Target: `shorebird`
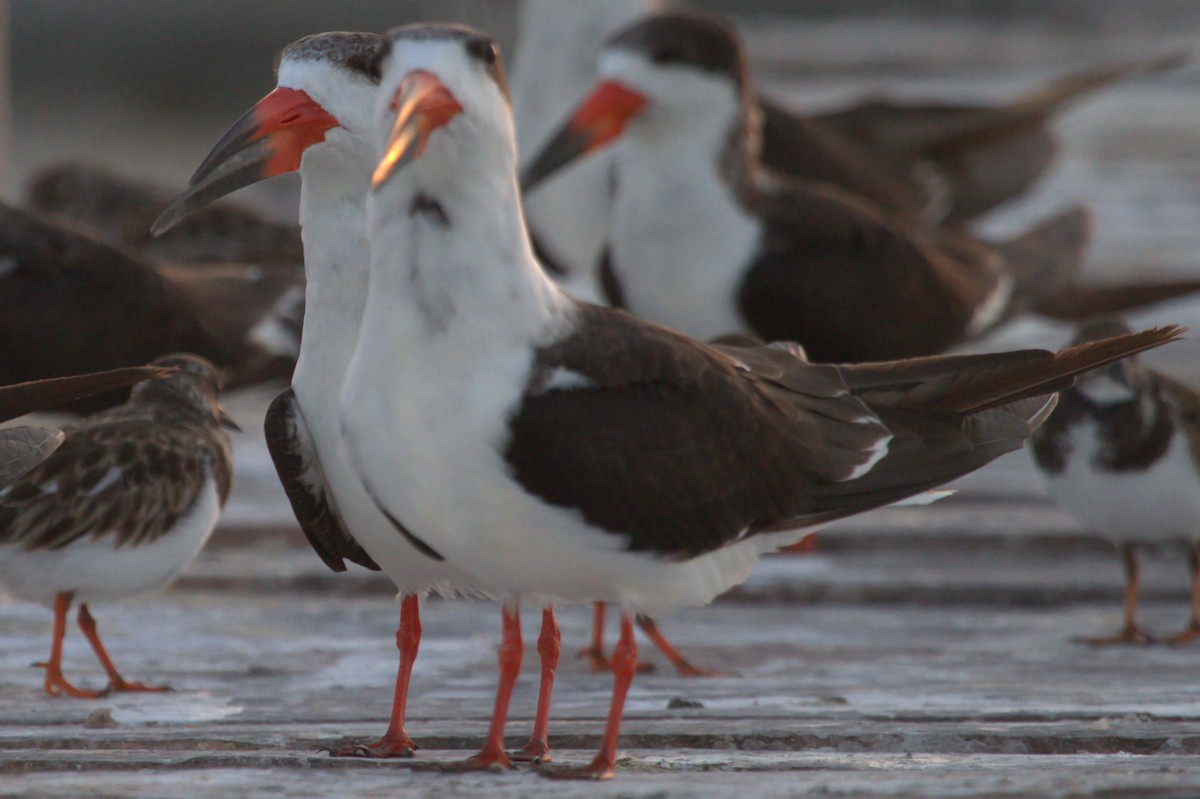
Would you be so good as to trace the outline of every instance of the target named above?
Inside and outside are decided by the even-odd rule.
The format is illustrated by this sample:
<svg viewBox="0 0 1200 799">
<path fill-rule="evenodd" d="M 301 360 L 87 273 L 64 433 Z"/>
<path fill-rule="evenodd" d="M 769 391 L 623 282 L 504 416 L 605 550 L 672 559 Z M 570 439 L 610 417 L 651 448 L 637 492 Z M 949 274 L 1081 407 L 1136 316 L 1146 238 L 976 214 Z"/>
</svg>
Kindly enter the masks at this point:
<svg viewBox="0 0 1200 799">
<path fill-rule="evenodd" d="M 289 376 L 299 343 L 286 318 L 302 285 L 291 268 L 211 265 L 202 270 L 155 264 L 105 244 L 78 230 L 37 213 L 21 211 L 0 204 L 0 384 L 139 365 L 171 352 L 193 352 L 229 371 L 229 387 Z M 119 403 L 123 396 L 105 392 L 73 408 L 93 408 Z"/>
<path fill-rule="evenodd" d="M 609 302 L 699 338 L 747 331 L 767 339 L 799 340 L 817 361 L 875 360 L 935 353 L 980 334 L 1019 313 L 1046 308 L 1062 319 L 1099 307 L 1129 306 L 1195 292 L 1196 280 L 1161 283 L 1148 290 L 1093 292 L 1074 283 L 1089 235 L 1088 215 L 1080 208 L 1060 214 L 1015 240 L 996 246 L 955 232 L 916 227 L 826 183 L 795 182 L 775 169 L 760 145 L 762 113 L 749 82 L 743 50 L 734 30 L 716 17 L 672 12 L 651 17 L 613 37 L 600 61 L 600 84 L 524 172 L 526 189 L 539 184 L 566 163 L 617 139 L 610 241 L 599 264 L 599 279 Z"/>
<path fill-rule="evenodd" d="M 743 51 L 733 30 L 717 18 L 693 14 L 654 15 L 612 38 L 600 62 L 600 83 L 525 172 L 525 186 L 532 187 L 572 160 L 621 136 L 615 157 L 613 218 L 600 278 L 610 303 L 701 339 L 742 331 L 770 340 L 797 340 L 818 362 L 862 361 L 933 354 L 989 328 L 1068 282 L 1080 263 L 1089 228 L 1086 212 L 1070 211 L 1001 248 L 949 232 L 930 232 L 892 220 L 855 198 L 817 184 L 791 181 L 767 170 L 759 156 L 759 113 L 749 82 Z"/>
<path fill-rule="evenodd" d="M 0 424 L 33 412 L 51 409 L 98 393 L 126 387 L 138 382 L 167 374 L 170 370 L 154 367 L 133 367 L 104 372 L 41 380 L 0 387 Z M 0 429 L 0 484 L 12 482 L 30 471 L 53 453 L 64 441 L 63 431 L 37 426 L 15 426 Z"/>
<path fill-rule="evenodd" d="M 1024 193 L 1051 164 L 1059 143 L 1048 122 L 1080 98 L 1121 81 L 1177 67 L 1188 59 L 1180 53 L 1119 63 L 1068 75 L 999 105 L 899 101 L 877 96 L 820 114 L 806 114 L 762 93 L 756 97 L 762 119 L 760 160 L 773 172 L 802 180 L 831 185 L 863 199 L 889 216 L 929 224 L 960 224 Z M 550 0 L 523 0 L 519 7 L 520 40 L 512 70 L 512 89 L 520 153 L 533 155 L 545 145 L 556 117 L 591 85 L 603 38 L 641 15 L 650 16 L 662 10 L 664 3 L 636 0 L 568 5 Z M 540 259 L 561 271 L 560 281 L 584 300 L 600 298 L 594 266 L 602 256 L 611 203 L 611 153 L 601 152 L 575 163 L 526 199 L 526 212 Z M 705 47 L 705 42 L 687 42 L 694 51 Z"/>
<path fill-rule="evenodd" d="M 192 186 L 163 211 L 154 228 L 161 232 L 213 200 L 246 185 L 298 168 L 302 179 L 302 227 L 307 248 L 308 314 L 292 390 L 275 401 L 266 421 L 268 443 L 297 518 L 317 553 L 333 571 L 345 571 L 345 559 L 367 568 L 382 567 L 403 593 L 398 641 L 400 664 L 389 729 L 378 742 L 335 747 L 335 756 L 410 756 L 416 746 L 406 732 L 404 723 L 409 681 L 420 639 L 418 597 L 430 589 L 453 594 L 467 583 L 464 575 L 406 543 L 369 500 L 343 460 L 334 409 L 342 375 L 353 351 L 366 294 L 368 260 L 364 204 L 375 159 L 368 132 L 378 65 L 380 38 L 372 34 L 326 33 L 293 42 L 281 55 L 278 87 L 231 129 L 192 177 Z M 548 716 L 561 639 L 552 607 L 544 610 L 538 649 L 542 662 L 542 682 L 532 736 L 517 756 L 542 762 L 549 760 Z M 690 663 L 672 646 L 651 618 L 642 615 L 637 622 L 679 673 L 688 676 L 712 673 Z M 598 607 L 592 646 L 584 651 L 595 669 L 608 668 L 601 644 L 603 609 Z"/>
<path fill-rule="evenodd" d="M 193 355 L 171 355 L 157 359 L 153 365 L 173 370 L 168 376 L 135 385 L 128 403 L 86 418 L 64 430 L 65 439 L 55 452 L 25 475 L 0 487 L 0 589 L 17 598 L 54 607 L 55 619 L 50 659 L 39 665 L 46 670 L 44 690 L 50 694 L 94 699 L 110 691 L 164 691 L 165 686 L 149 686 L 123 679 L 102 644 L 88 604 L 125 598 L 165 587 L 193 560 L 215 527 L 232 482 L 231 445 L 221 425 L 231 423 L 218 401 L 218 375 L 210 362 Z M 74 601 L 80 601 L 78 623 L 109 678 L 108 691 L 82 690 L 66 680 L 60 667 L 67 614 Z"/>
<path fill-rule="evenodd" d="M 1125 570 L 1124 626 L 1117 635 L 1084 640 L 1094 644 L 1145 644 L 1154 641 L 1137 623 L 1139 576 L 1137 547 L 1181 544 L 1188 549 L 1192 580 L 1192 617 L 1187 629 L 1167 640 L 1178 644 L 1200 638 L 1200 390 L 1148 368 L 1132 358 L 1080 378 L 1075 386 L 1061 393 L 1058 410 L 1032 437 L 1032 455 L 1048 491 L 1058 504 L 1090 530 L 1111 540 L 1121 553 Z M 1113 319 L 1098 319 L 1082 326 L 1074 342 L 1085 343 L 1128 332 L 1126 325 Z"/>
<path fill-rule="evenodd" d="M 633 614 L 703 604 L 745 578 L 760 554 L 797 541 L 811 527 L 914 496 L 1018 448 L 1054 407 L 1055 391 L 1070 384 L 1073 374 L 1177 338 L 1179 328 L 1149 331 L 1060 352 L 1030 351 L 838 367 L 810 363 L 788 346 L 712 347 L 617 310 L 584 304 L 558 288 L 535 260 L 520 206 L 513 124 L 496 48 L 485 34 L 456 25 L 413 25 L 391 31 L 374 121 L 380 158 L 367 202 L 371 289 L 339 406 L 348 459 L 382 512 L 402 517 L 426 550 L 462 568 L 505 602 L 506 617 L 515 619 L 520 602 L 614 602 L 621 607 L 621 636 L 613 656 L 614 692 L 601 748 L 592 764 L 563 776 L 611 777 L 623 704 L 636 665 Z M 502 751 L 503 725 L 521 647 L 519 625 L 505 624 L 500 684 L 491 729 L 477 764 Z"/>
<path fill-rule="evenodd" d="M 220 263 L 301 265 L 304 259 L 298 227 L 279 223 L 245 206 L 227 203 L 206 207 L 162 236 L 151 235 L 151 224 L 175 195 L 170 189 L 145 181 L 134 180 L 95 166 L 73 163 L 61 163 L 44 168 L 35 175 L 26 190 L 26 205 L 35 211 L 71 220 L 95 237 L 115 247 L 134 250 L 144 257 L 174 264 Z"/>
</svg>

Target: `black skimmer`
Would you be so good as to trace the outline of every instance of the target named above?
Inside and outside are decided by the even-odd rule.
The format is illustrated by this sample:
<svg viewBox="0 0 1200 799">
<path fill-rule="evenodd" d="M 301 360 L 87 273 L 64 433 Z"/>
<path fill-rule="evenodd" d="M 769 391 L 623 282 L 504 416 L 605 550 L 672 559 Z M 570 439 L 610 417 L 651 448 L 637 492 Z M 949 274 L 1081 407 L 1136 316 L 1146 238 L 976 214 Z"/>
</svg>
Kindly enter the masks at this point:
<svg viewBox="0 0 1200 799">
<path fill-rule="evenodd" d="M 526 186 L 535 185 L 564 164 L 625 134 L 616 153 L 613 218 L 601 279 L 610 302 L 701 339 L 746 331 L 770 340 L 800 341 L 817 361 L 861 361 L 932 354 L 983 331 L 1027 305 L 1033 296 L 1059 287 L 1077 267 L 1089 230 L 1085 212 L 1068 212 L 1034 232 L 1000 248 L 953 234 L 933 233 L 888 220 L 864 203 L 814 184 L 791 182 L 765 169 L 758 155 L 759 119 L 739 41 L 731 28 L 716 18 L 692 14 L 661 14 L 639 23 L 611 40 L 600 63 L 601 83 L 525 172 Z"/>
<path fill-rule="evenodd" d="M 339 431 L 328 410 L 336 401 L 339 379 L 353 349 L 366 291 L 365 197 L 374 160 L 361 121 L 372 106 L 360 83 L 372 80 L 377 68 L 368 50 L 377 40 L 370 34 L 327 33 L 294 42 L 281 55 L 280 95 L 269 96 L 231 130 L 193 177 L 192 186 L 164 211 L 154 227 L 161 232 L 226 193 L 280 173 L 281 163 L 301 170 L 310 301 L 324 304 L 306 325 L 307 347 L 302 347 L 291 392 L 280 396 L 267 419 L 268 443 L 299 522 L 320 556 L 334 571 L 345 571 L 344 559 L 372 569 L 381 565 L 404 593 L 398 642 L 401 662 L 389 731 L 377 742 L 336 748 L 335 755 L 386 757 L 411 755 L 415 746 L 403 727 L 408 684 L 420 637 L 417 597 L 431 586 L 446 594 L 461 588 L 466 578 L 447 565 L 430 563 L 427 556 L 398 542 L 392 527 L 367 500 L 355 478 L 346 474 L 336 442 Z M 543 676 L 533 734 L 519 756 L 541 762 L 549 759 L 547 728 L 550 696 L 559 654 L 559 635 L 552 608 L 545 609 L 538 646 Z M 669 642 L 651 619 L 641 614 L 637 623 L 684 677 L 714 673 L 689 663 Z M 599 607 L 592 647 L 584 650 L 596 669 L 608 668 L 601 639 L 603 609 Z M 302 91 L 313 106 L 287 106 L 288 91 Z M 296 128 L 278 125 L 290 113 L 298 113 Z M 261 159 L 258 168 L 247 168 L 245 152 Z M 314 475 L 324 475 L 324 484 L 310 485 Z M 352 178 L 360 182 L 351 192 Z"/>
<path fill-rule="evenodd" d="M 36 213 L 0 206 L 0 375 L 0 384 L 138 365 L 170 352 L 194 352 L 228 370 L 230 387 L 290 375 L 299 341 L 281 313 L 290 311 L 303 279 L 290 267 L 214 265 L 202 270 L 153 264 L 129 252 L 113 248 L 77 230 Z M 121 401 L 123 396 L 105 392 L 84 402 L 83 407 L 93 408 Z"/>
<path fill-rule="evenodd" d="M 1200 638 L 1200 427 L 1200 390 L 1145 367 L 1132 358 L 1080 378 L 1073 388 L 1061 392 L 1058 410 L 1032 437 L 1032 455 L 1047 489 L 1056 502 L 1089 529 L 1111 540 L 1122 554 L 1126 573 L 1124 628 L 1114 636 L 1087 640 L 1096 644 L 1145 644 L 1153 640 L 1137 623 L 1139 575 L 1137 552 L 1139 546 L 1182 545 L 1188 548 L 1192 578 L 1192 619 L 1186 630 L 1170 639 L 1176 643 Z M 1128 332 L 1127 326 L 1110 318 L 1083 324 L 1075 341 L 1083 343 Z"/>
<path fill-rule="evenodd" d="M 0 423 L 37 411 L 51 409 L 98 393 L 126 387 L 138 382 L 167 374 L 169 370 L 156 367 L 133 367 L 104 372 L 35 381 L 0 387 Z M 52 454 L 62 443 L 64 436 L 61 430 L 26 426 L 0 428 L 0 484 L 9 483 L 24 475 Z"/>
<path fill-rule="evenodd" d="M 162 236 L 151 235 L 151 224 L 173 197 L 173 192 L 163 186 L 127 178 L 98 167 L 74 163 L 64 163 L 47 167 L 34 176 L 26 191 L 26 205 L 33 210 L 71 220 L 97 238 L 113 246 L 131 249 L 148 258 L 176 264 L 209 263 L 280 264 L 299 266 L 304 261 L 299 229 L 293 225 L 280 224 L 251 209 L 231 203 L 223 203 L 203 209 Z"/>
<path fill-rule="evenodd" d="M 136 385 L 127 404 L 94 415 L 66 428 L 63 445 L 30 472 L 0 487 L 0 589 L 20 599 L 52 606 L 55 612 L 53 642 L 43 687 L 48 694 L 95 699 L 106 692 L 78 689 L 63 677 L 60 661 L 67 614 L 73 601 L 80 602 L 78 623 L 108 675 L 110 691 L 160 691 L 168 689 L 125 680 L 114 666 L 99 637 L 89 603 L 125 598 L 165 587 L 193 560 L 215 527 L 232 482 L 231 446 L 222 426 L 230 423 L 219 403 L 217 373 L 212 364 L 194 355 L 172 355 L 156 359 L 154 365 L 174 369 L 168 376 Z"/>
<path fill-rule="evenodd" d="M 615 196 L 609 242 L 599 276 L 609 301 L 693 336 L 707 338 L 733 332 L 751 332 L 770 340 L 799 340 L 818 361 L 858 361 L 932 354 L 980 333 L 1022 311 L 1037 310 L 1044 301 L 1087 292 L 1073 283 L 1090 231 L 1085 211 L 1067 211 L 1020 238 L 998 246 L 946 231 L 929 231 L 886 216 L 862 201 L 818 183 L 790 181 L 762 160 L 760 110 L 749 83 L 743 50 L 733 29 L 716 17 L 678 13 L 653 16 L 612 38 L 600 64 L 600 84 L 525 172 L 527 189 L 573 160 L 622 136 L 615 160 Z M 1196 291 L 1197 281 L 1180 281 L 1138 296 L 1169 297 Z M 1057 316 L 1086 303 L 1075 298 L 1056 304 Z"/>
<path fill-rule="evenodd" d="M 760 554 L 797 541 L 811 527 L 914 496 L 1018 448 L 1054 407 L 1055 391 L 1070 385 L 1073 374 L 1177 338 L 1179 328 L 1149 331 L 1057 353 L 1030 351 L 837 367 L 810 363 L 787 346 L 711 347 L 618 310 L 583 304 L 557 287 L 536 262 L 522 216 L 513 126 L 503 74 L 490 38 L 472 29 L 451 25 L 413 25 L 393 30 L 375 113 L 380 158 L 367 204 L 371 291 L 339 402 L 348 459 L 383 512 L 402 515 L 426 548 L 462 568 L 506 603 L 501 681 L 485 753 L 500 751 L 507 705 L 521 648 L 515 610 L 521 601 L 613 602 L 621 606 L 621 636 L 613 656 L 614 692 L 602 746 L 592 765 L 566 774 L 600 779 L 613 774 L 619 723 L 636 662 L 633 615 L 704 603 L 745 578 Z"/>
<path fill-rule="evenodd" d="M 267 443 L 300 525 L 320 557 L 333 571 L 345 571 L 345 560 L 385 572 L 401 590 L 401 615 L 397 638 L 400 660 L 389 728 L 379 741 L 334 748 L 334 755 L 374 757 L 411 756 L 417 747 L 404 728 L 410 678 L 421 636 L 419 600 L 431 590 L 445 594 L 476 593 L 468 577 L 428 548 L 403 525 L 404 510 L 383 514 L 344 460 L 337 406 L 342 380 L 356 344 L 359 324 L 367 298 L 369 255 L 365 229 L 365 201 L 375 160 L 371 132 L 380 61 L 387 40 L 375 34 L 334 32 L 305 37 L 285 47 L 280 57 L 276 88 L 233 126 L 193 176 L 191 187 L 166 209 L 156 227 L 161 230 L 224 194 L 272 176 L 299 169 L 302 183 L 301 210 L 308 298 L 300 355 L 289 390 L 277 398 L 266 416 Z M 558 631 L 552 612 L 547 612 L 540 646 L 550 689 L 558 655 Z M 547 758 L 546 727 L 549 693 L 539 706 L 540 725 L 526 751 L 531 757 Z"/>
</svg>

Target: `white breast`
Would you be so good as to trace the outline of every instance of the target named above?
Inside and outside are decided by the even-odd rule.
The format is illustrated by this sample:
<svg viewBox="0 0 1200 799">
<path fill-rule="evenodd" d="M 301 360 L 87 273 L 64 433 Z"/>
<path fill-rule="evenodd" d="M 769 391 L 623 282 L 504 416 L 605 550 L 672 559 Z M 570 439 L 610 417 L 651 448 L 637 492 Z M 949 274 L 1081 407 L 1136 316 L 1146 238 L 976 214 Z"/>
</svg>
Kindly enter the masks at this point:
<svg viewBox="0 0 1200 799">
<path fill-rule="evenodd" d="M 716 164 L 705 150 L 685 148 L 663 153 L 663 147 L 632 141 L 620 144 L 617 198 L 609 246 L 611 261 L 617 273 L 628 309 L 640 316 L 702 340 L 733 332 L 748 332 L 737 305 L 737 292 L 761 240 L 761 223 L 736 204 L 732 193 L 716 174 Z M 693 160 L 697 163 L 672 163 Z"/>
<path fill-rule="evenodd" d="M 215 479 L 209 475 L 193 507 L 177 521 L 170 531 L 153 542 L 114 549 L 115 538 L 111 533 L 98 538 L 86 536 L 61 549 L 28 551 L 17 545 L 0 546 L 0 585 L 6 593 L 23 600 L 53 605 L 56 594 L 66 591 L 74 592 L 77 601 L 86 602 L 122 599 L 164 587 L 179 575 L 201 549 L 215 527 L 220 514 L 220 503 Z"/>
<path fill-rule="evenodd" d="M 1042 473 L 1047 489 L 1059 505 L 1074 516 L 1091 531 L 1118 542 L 1154 542 L 1200 540 L 1200 478 L 1183 435 L 1174 435 L 1167 453 L 1147 469 L 1116 472 L 1099 470 L 1092 461 L 1101 447 L 1095 423 L 1086 422 L 1072 427 L 1068 440 L 1069 452 L 1065 471 L 1056 475 Z"/>
<path fill-rule="evenodd" d="M 415 550 L 376 508 L 346 459 L 338 415 L 338 396 L 357 341 L 359 327 L 366 304 L 368 257 L 364 240 L 344 236 L 340 248 L 328 229 L 312 233 L 306 230 L 306 250 L 312 253 L 302 349 L 291 383 L 310 438 L 320 460 L 326 483 L 347 530 L 404 594 L 433 590 L 446 594 L 469 591 L 467 576 L 446 564 L 437 562 Z M 343 224 L 362 226 L 365 212 L 361 206 L 343 214 Z M 326 238 L 316 243 L 308 240 L 322 232 Z"/>
</svg>

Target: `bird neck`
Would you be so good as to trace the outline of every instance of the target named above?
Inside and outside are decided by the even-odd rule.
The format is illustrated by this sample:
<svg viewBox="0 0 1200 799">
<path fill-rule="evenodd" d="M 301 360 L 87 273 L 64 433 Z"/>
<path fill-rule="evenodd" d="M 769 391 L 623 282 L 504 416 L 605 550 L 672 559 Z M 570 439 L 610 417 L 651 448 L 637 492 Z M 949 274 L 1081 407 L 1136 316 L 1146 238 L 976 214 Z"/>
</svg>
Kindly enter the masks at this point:
<svg viewBox="0 0 1200 799">
<path fill-rule="evenodd" d="M 426 155 L 368 198 L 368 228 L 371 247 L 371 290 L 364 319 L 363 338 L 368 337 L 367 324 L 376 324 L 375 335 L 387 327 L 407 344 L 449 336 L 484 351 L 538 340 L 572 303 L 550 280 L 536 263 L 522 213 L 515 171 L 515 152 L 511 146 L 507 157 L 495 148 L 490 158 L 480 148 L 457 152 L 430 148 Z"/>
</svg>

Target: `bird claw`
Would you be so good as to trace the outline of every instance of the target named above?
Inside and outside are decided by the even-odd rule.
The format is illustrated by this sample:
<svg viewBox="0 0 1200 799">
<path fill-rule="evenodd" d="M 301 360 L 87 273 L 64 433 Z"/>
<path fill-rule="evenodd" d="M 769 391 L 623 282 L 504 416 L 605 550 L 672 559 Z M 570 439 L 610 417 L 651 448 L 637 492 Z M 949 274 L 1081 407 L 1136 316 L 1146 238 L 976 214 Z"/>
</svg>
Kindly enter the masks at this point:
<svg viewBox="0 0 1200 799">
<path fill-rule="evenodd" d="M 607 672 L 612 670 L 611 661 L 600 650 L 594 647 L 588 647 L 579 651 L 576 655 L 577 659 L 588 660 L 592 672 Z M 642 674 L 655 673 L 658 669 L 654 663 L 646 661 L 640 661 L 636 667 L 637 673 Z"/>
<path fill-rule="evenodd" d="M 415 750 L 421 748 L 406 736 L 400 737 L 386 737 L 371 743 L 356 742 L 326 749 L 332 757 L 345 757 L 374 759 L 397 758 L 410 758 L 415 757 Z"/>
<path fill-rule="evenodd" d="M 1155 638 L 1137 626 L 1127 626 L 1120 633 L 1110 636 L 1075 638 L 1077 642 L 1096 647 L 1120 645 L 1139 646 L 1151 645 L 1157 642 Z"/>
<path fill-rule="evenodd" d="M 551 762 L 550 748 L 546 742 L 530 740 L 526 745 L 516 752 L 510 754 L 509 756 L 512 761 L 529 763 L 536 766 L 542 765 Z"/>
<path fill-rule="evenodd" d="M 539 774 L 545 778 L 557 780 L 595 781 L 604 781 L 613 779 L 615 775 L 615 769 L 610 765 L 604 764 L 593 763 L 583 767 L 555 766 L 546 766 L 539 769 Z"/>
<path fill-rule="evenodd" d="M 134 692 L 157 693 L 173 693 L 174 689 L 168 685 L 153 686 L 135 682 L 124 681 L 123 679 L 118 681 L 110 681 L 106 693 L 113 692 Z"/>
</svg>

